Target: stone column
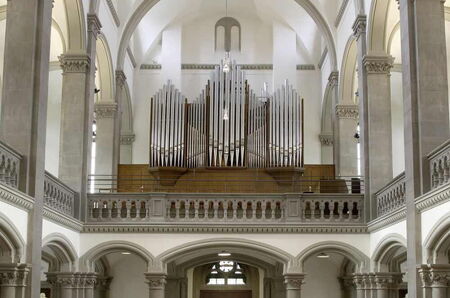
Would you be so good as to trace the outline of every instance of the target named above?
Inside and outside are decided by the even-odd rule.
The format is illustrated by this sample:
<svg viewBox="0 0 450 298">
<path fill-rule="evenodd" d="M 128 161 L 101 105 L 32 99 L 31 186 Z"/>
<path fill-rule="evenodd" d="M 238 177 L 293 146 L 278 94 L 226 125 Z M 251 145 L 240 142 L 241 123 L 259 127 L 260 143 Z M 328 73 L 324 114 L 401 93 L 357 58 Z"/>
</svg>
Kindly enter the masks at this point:
<svg viewBox="0 0 450 298">
<path fill-rule="evenodd" d="M 120 164 L 132 164 L 132 145 L 135 140 L 135 134 L 131 133 L 121 133 L 120 140 Z"/>
<path fill-rule="evenodd" d="M 93 137 L 84 130 L 85 122 L 89 121 L 86 117 L 85 111 L 89 108 L 89 103 L 85 101 L 86 87 L 86 81 L 88 78 L 91 61 L 90 57 L 86 54 L 65 54 L 59 57 L 61 66 L 63 72 L 61 112 L 60 152 L 59 161 L 59 178 L 74 190 L 81 192 L 84 181 L 82 174 L 87 155 L 86 149 L 84 145 L 84 139 L 89 139 Z"/>
<path fill-rule="evenodd" d="M 286 289 L 286 298 L 301 298 L 301 287 L 304 282 L 305 274 L 301 274 L 293 273 L 291 274 L 285 274 L 284 277 L 284 281 Z"/>
<path fill-rule="evenodd" d="M 369 164 L 368 159 L 369 151 L 368 128 L 369 130 L 368 121 L 368 112 L 367 89 L 367 72 L 364 64 L 363 59 L 367 52 L 366 30 L 367 18 L 365 15 L 358 15 L 353 25 L 354 35 L 357 41 L 357 46 L 358 84 L 359 109 L 361 153 L 361 172 L 365 179 L 364 183 L 365 205 L 364 212 L 366 222 L 367 221 L 371 220 L 371 216 L 376 210 L 376 203 L 371 198 L 371 187 L 369 178 Z"/>
<path fill-rule="evenodd" d="M 109 289 L 112 279 L 112 277 L 102 276 L 97 278 L 97 283 L 95 289 L 95 297 L 98 298 L 108 298 L 108 294 L 110 287 Z"/>
<path fill-rule="evenodd" d="M 101 175 L 115 175 L 113 162 L 114 148 L 114 130 L 117 114 L 118 105 L 114 102 L 100 102 L 95 104 L 96 126 L 97 126 L 96 139 L 95 173 Z"/>
<path fill-rule="evenodd" d="M 30 269 L 29 265 L 23 264 L 0 264 L 0 297 L 5 298 L 13 298 L 24 297 L 27 283 L 27 279 Z"/>
<path fill-rule="evenodd" d="M 344 276 L 339 278 L 342 294 L 342 298 L 352 298 L 352 292 L 354 284 L 353 277 L 351 276 Z"/>
<path fill-rule="evenodd" d="M 48 282 L 52 285 L 52 292 L 57 293 L 56 298 L 94 298 L 94 288 L 96 284 L 97 280 L 97 273 L 68 272 L 50 272 L 46 273 Z"/>
<path fill-rule="evenodd" d="M 364 274 L 354 274 L 353 277 L 353 281 L 356 288 L 356 298 L 365 298 L 365 278 Z"/>
<path fill-rule="evenodd" d="M 357 141 L 354 137 L 356 132 L 359 112 L 359 106 L 352 104 L 340 104 L 336 106 L 335 114 L 336 112 L 336 118 L 339 134 L 339 169 L 338 176 L 352 177 L 357 176 L 358 172 L 357 165 Z"/>
<path fill-rule="evenodd" d="M 339 126 L 337 120 L 336 114 L 332 112 L 332 118 L 333 140 L 333 163 L 335 166 L 335 175 L 339 175 L 341 165 L 339 157 L 340 155 L 340 143 L 339 133 L 340 135 Z M 331 102 L 332 110 L 333 112 L 338 103 L 338 94 L 339 76 L 339 72 L 333 71 L 330 75 L 328 79 L 328 84 L 330 89 L 331 97 Z"/>
<path fill-rule="evenodd" d="M 431 180 L 427 154 L 448 139 L 450 134 L 449 127 L 447 64 L 444 8 L 444 0 L 416 0 L 414 1 L 400 1 L 400 17 L 402 48 L 403 74 L 403 85 L 405 133 L 405 186 L 407 221 L 408 297 L 422 297 L 420 286 L 420 279 L 417 273 L 417 266 L 422 263 L 422 249 L 421 220 L 415 205 L 415 198 L 429 190 Z"/>
<path fill-rule="evenodd" d="M 0 129 L 0 136 L 4 142 L 23 154 L 20 172 L 20 182 L 19 189 L 34 198 L 34 204 L 28 214 L 28 218 L 26 262 L 32 265 L 28 280 L 27 296 L 37 298 L 40 293 L 40 275 L 42 240 L 42 223 L 44 188 L 46 124 L 49 65 L 50 41 L 52 14 L 52 1 L 46 0 L 16 0 L 7 2 L 7 13 L 4 58 L 3 87 Z"/>
<path fill-rule="evenodd" d="M 116 70 L 116 88 L 115 101 L 118 107 L 118 111 L 116 114 L 114 125 L 114 137 L 113 141 L 114 145 L 113 154 L 113 171 L 114 175 L 118 175 L 118 165 L 120 164 L 121 134 L 121 129 L 122 111 L 121 113 L 122 101 L 125 96 L 125 90 L 126 76 L 124 72 L 120 70 Z"/>
<path fill-rule="evenodd" d="M 321 160 L 322 164 L 332 164 L 334 163 L 333 158 L 333 139 L 334 137 L 332 133 L 323 133 L 319 135 L 319 139 L 321 143 Z"/>
<path fill-rule="evenodd" d="M 376 297 L 379 298 L 388 298 L 392 297 L 391 293 L 395 290 L 399 289 L 398 288 L 398 284 L 400 284 L 402 280 L 402 273 L 378 272 L 379 273 L 375 273 L 374 282 L 375 280 L 376 292 Z"/>
<path fill-rule="evenodd" d="M 94 298 L 94 290 L 97 283 L 97 274 L 95 273 L 79 273 L 79 283 L 80 281 L 79 288 L 80 290 L 77 297 L 90 298 Z"/>
<path fill-rule="evenodd" d="M 149 298 L 163 298 L 165 297 L 165 293 L 166 275 L 163 273 L 147 273 L 145 274 L 146 282 L 149 287 Z"/>
<path fill-rule="evenodd" d="M 423 290 L 424 295 L 423 298 L 447 298 L 450 293 L 450 264 L 434 264 L 432 265 L 422 265 L 419 272 L 421 279 L 421 283 Z"/>
<path fill-rule="evenodd" d="M 363 61 L 367 76 L 367 97 L 368 111 L 366 124 L 368 124 L 367 137 L 365 140 L 368 144 L 369 149 L 365 160 L 368 164 L 369 171 L 365 181 L 369 180 L 370 187 L 369 192 L 371 197 L 371 201 L 374 201 L 373 194 L 387 184 L 393 178 L 392 159 L 392 138 L 391 115 L 391 104 L 390 71 L 393 65 L 393 58 L 390 56 L 365 56 Z M 372 218 L 376 216 L 376 209 L 371 209 Z"/>
</svg>

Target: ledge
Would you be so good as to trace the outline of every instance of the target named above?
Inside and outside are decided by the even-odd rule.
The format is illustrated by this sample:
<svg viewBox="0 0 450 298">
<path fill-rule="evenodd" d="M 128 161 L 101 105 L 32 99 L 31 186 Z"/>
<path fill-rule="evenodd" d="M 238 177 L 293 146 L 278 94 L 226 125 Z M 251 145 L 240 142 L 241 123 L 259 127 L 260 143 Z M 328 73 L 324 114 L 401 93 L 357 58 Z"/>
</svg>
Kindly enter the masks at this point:
<svg viewBox="0 0 450 298">
<path fill-rule="evenodd" d="M 417 208 L 419 212 L 422 212 L 447 202 L 450 201 L 450 183 L 447 183 L 415 199 L 416 208 Z"/>
<path fill-rule="evenodd" d="M 402 207 L 392 212 L 390 212 L 368 223 L 368 231 L 371 232 L 377 231 L 387 227 L 393 225 L 406 219 L 406 207 Z"/>
</svg>

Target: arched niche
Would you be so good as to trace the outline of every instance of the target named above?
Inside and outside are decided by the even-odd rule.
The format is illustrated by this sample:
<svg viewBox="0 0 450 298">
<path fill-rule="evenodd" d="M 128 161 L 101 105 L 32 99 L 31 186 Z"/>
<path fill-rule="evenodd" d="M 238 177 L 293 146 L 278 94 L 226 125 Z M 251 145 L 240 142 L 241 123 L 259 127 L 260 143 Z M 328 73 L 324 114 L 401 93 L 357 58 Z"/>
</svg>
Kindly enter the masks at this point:
<svg viewBox="0 0 450 298">
<path fill-rule="evenodd" d="M 403 236 L 396 234 L 389 234 L 382 239 L 378 244 L 375 250 L 371 259 L 374 272 L 389 272 L 402 273 L 402 265 L 406 260 L 406 240 Z"/>
</svg>

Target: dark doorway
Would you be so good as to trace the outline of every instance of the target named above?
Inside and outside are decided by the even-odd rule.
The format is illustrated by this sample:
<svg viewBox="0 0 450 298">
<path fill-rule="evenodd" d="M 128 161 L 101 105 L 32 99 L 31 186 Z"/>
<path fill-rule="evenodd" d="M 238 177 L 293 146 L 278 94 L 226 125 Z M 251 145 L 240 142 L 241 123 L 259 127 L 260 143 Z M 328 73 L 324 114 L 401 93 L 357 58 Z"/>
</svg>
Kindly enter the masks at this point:
<svg viewBox="0 0 450 298">
<path fill-rule="evenodd" d="M 252 291 L 250 290 L 226 290 L 220 291 L 222 290 L 201 290 L 200 293 L 200 298 L 252 298 Z"/>
</svg>

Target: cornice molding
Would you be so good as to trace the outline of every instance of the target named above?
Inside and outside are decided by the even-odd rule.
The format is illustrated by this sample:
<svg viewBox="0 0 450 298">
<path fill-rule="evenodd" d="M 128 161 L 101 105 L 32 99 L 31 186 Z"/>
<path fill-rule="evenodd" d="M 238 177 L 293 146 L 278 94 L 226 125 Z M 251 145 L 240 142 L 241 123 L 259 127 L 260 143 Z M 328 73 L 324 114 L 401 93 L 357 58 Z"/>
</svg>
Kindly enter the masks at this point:
<svg viewBox="0 0 450 298">
<path fill-rule="evenodd" d="M 120 136 L 120 144 L 123 145 L 131 145 L 135 140 L 135 134 L 124 134 Z"/>
<path fill-rule="evenodd" d="M 152 224 L 148 223 L 140 225 L 138 224 L 127 224 L 118 222 L 113 223 L 85 224 L 83 228 L 83 233 L 367 233 L 367 227 L 364 225 L 345 226 L 331 225 L 306 225 L 302 224 L 278 225 L 256 225 L 252 226 L 236 225 L 211 225 L 200 223 L 197 225 L 186 223 L 177 225 L 163 224 Z"/>
<path fill-rule="evenodd" d="M 60 224 L 70 229 L 75 231 L 80 232 L 83 230 L 83 223 L 71 217 L 67 216 L 60 212 L 56 211 L 49 207 L 45 206 L 44 205 L 44 209 L 43 214 L 46 219 L 53 222 L 57 224 Z"/>
<path fill-rule="evenodd" d="M 214 70 L 219 64 L 181 64 L 181 70 Z M 269 70 L 273 70 L 273 64 L 238 64 L 242 70 L 262 70 L 260 71 Z M 307 71 L 316 70 L 316 66 L 313 64 L 298 64 L 295 68 L 299 71 Z M 162 68 L 161 64 L 141 64 L 140 69 L 143 70 L 159 70 Z"/>
<path fill-rule="evenodd" d="M 95 38 L 100 34 L 100 31 L 102 27 L 100 20 L 96 14 L 88 14 L 87 17 L 88 28 L 88 32 L 94 34 Z"/>
<path fill-rule="evenodd" d="M 120 27 L 120 19 L 112 1 L 113 0 L 106 0 L 106 2 L 108 6 L 115 23 L 117 27 Z"/>
<path fill-rule="evenodd" d="M 143 70 L 160 70 L 162 68 L 161 64 L 141 64 L 140 69 Z"/>
<path fill-rule="evenodd" d="M 336 28 L 340 26 L 339 25 L 342 19 L 346 9 L 349 2 L 349 0 L 343 0 L 339 9 L 334 25 Z"/>
<path fill-rule="evenodd" d="M 336 115 L 338 119 L 358 119 L 359 115 L 359 106 L 357 105 L 351 105 L 339 104 L 341 105 L 336 105 Z"/>
<path fill-rule="evenodd" d="M 90 65 L 90 58 L 88 55 L 82 54 L 64 54 L 58 57 L 61 64 L 60 65 L 63 71 L 63 74 L 72 73 L 87 73 L 89 69 Z"/>
<path fill-rule="evenodd" d="M 104 103 L 100 102 L 95 104 L 95 107 L 96 119 L 113 118 L 114 118 L 118 110 L 118 106 L 116 102 L 112 102 Z"/>
<path fill-rule="evenodd" d="M 363 63 L 366 69 L 368 74 L 390 74 L 390 72 L 393 66 L 394 58 L 391 56 L 374 56 L 366 55 L 363 59 Z"/>
<path fill-rule="evenodd" d="M 406 220 L 406 207 L 402 207 L 402 208 L 397 209 L 393 212 L 388 213 L 368 223 L 368 231 L 371 232 L 377 231 L 387 227 L 388 226 L 395 224 L 404 220 Z"/>
<path fill-rule="evenodd" d="M 130 47 L 127 47 L 127 53 L 129 57 L 132 64 L 133 68 L 136 68 L 137 64 L 136 59 Z"/>
<path fill-rule="evenodd" d="M 363 15 L 358 15 L 355 20 L 355 21 L 352 26 L 353 32 L 354 37 L 358 39 L 362 34 L 366 34 L 367 20 L 367 16 Z"/>
<path fill-rule="evenodd" d="M 0 201 L 10 204 L 14 206 L 23 210 L 27 211 L 31 210 L 34 204 L 34 199 L 23 193 L 0 182 Z"/>
<path fill-rule="evenodd" d="M 306 71 L 312 70 L 316 70 L 316 68 L 314 64 L 300 64 L 298 65 L 297 66 L 297 70 L 308 70 Z"/>
<path fill-rule="evenodd" d="M 328 54 L 328 49 L 329 48 L 325 47 L 319 60 L 318 67 L 320 69 L 322 69 L 323 65 Z"/>
<path fill-rule="evenodd" d="M 416 207 L 420 213 L 421 212 L 422 212 L 435 207 L 442 204 L 450 201 L 450 183 L 441 186 L 436 189 L 429 192 L 419 197 L 415 200 Z"/>
<path fill-rule="evenodd" d="M 321 134 L 319 135 L 319 139 L 320 141 L 322 146 L 333 146 L 333 138 L 334 138 L 332 134 Z"/>
</svg>

